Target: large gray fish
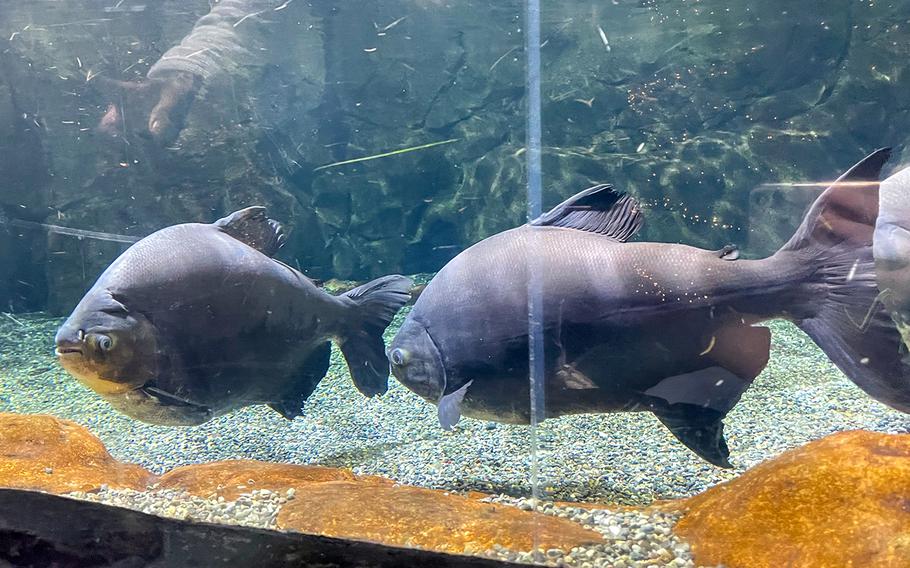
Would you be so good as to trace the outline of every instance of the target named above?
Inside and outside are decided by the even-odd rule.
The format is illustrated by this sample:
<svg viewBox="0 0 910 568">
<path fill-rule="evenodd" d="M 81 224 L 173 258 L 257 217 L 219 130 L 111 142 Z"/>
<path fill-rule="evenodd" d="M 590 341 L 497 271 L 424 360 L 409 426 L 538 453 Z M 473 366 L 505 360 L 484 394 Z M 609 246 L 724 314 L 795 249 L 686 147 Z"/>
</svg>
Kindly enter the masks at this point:
<svg viewBox="0 0 910 568">
<path fill-rule="evenodd" d="M 729 451 L 723 435 L 723 419 L 769 360 L 770 330 L 754 324 L 773 318 L 788 318 L 804 330 L 855 383 L 877 400 L 910 413 L 910 373 L 901 359 L 900 337 L 878 297 L 871 239 L 878 209 L 878 183 L 857 187 L 856 180 L 876 180 L 891 151 L 882 148 L 855 165 L 817 199 L 793 237 L 773 256 L 760 260 L 741 259 L 733 246 L 715 252 L 678 244 L 627 242 L 641 225 L 641 211 L 635 200 L 603 184 L 581 192 L 529 224 L 490 237 L 465 250 L 441 270 L 419 298 L 388 350 L 393 374 L 410 389 L 438 406 L 439 421 L 448 430 L 463 415 L 506 422 L 529 422 L 529 286 L 541 294 L 544 347 L 546 417 L 577 413 L 651 410 L 683 444 L 714 465 L 729 467 Z"/>
<path fill-rule="evenodd" d="M 264 402 L 290 420 L 300 414 L 303 403 L 328 371 L 331 338 L 339 343 L 356 387 L 368 397 L 387 391 L 388 369 L 382 334 L 397 310 L 409 299 L 410 280 L 399 275 L 380 278 L 337 297 L 324 293 L 301 273 L 272 258 L 285 239 L 279 223 L 267 218 L 263 207 L 249 207 L 211 224 L 182 224 L 164 228 L 132 245 L 104 271 L 56 334 L 56 352 L 63 367 L 125 414 L 148 423 L 168 425 L 196 425 L 236 408 Z"/>
<path fill-rule="evenodd" d="M 881 301 L 891 314 L 893 320 L 902 337 L 905 346 L 910 347 L 910 168 L 904 168 L 881 183 L 880 192 L 880 211 L 876 223 L 873 241 L 873 247 Z"/>
</svg>

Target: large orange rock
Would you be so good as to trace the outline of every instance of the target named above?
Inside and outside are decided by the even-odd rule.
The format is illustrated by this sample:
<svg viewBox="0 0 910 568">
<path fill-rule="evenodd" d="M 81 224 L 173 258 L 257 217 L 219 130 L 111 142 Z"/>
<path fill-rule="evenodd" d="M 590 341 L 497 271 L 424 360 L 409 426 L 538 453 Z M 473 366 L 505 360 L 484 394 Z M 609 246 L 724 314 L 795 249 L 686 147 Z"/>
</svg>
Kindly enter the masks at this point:
<svg viewBox="0 0 910 568">
<path fill-rule="evenodd" d="M 227 500 L 234 500 L 241 494 L 264 489 L 272 491 L 284 492 L 290 488 L 299 489 L 309 484 L 333 481 L 350 481 L 359 480 L 365 484 L 393 483 L 383 478 L 368 476 L 356 476 L 350 470 L 317 466 L 307 466 L 273 463 L 250 460 L 229 460 L 174 468 L 160 477 L 157 489 L 181 489 L 199 497 L 223 497 Z"/>
<path fill-rule="evenodd" d="M 155 479 L 154 475 L 140 466 L 118 462 L 108 452 L 102 442 L 83 427 L 73 422 L 46 415 L 27 415 L 7 413 L 0 413 L 0 487 L 36 490 L 59 494 L 74 491 L 88 491 L 96 489 L 105 484 L 113 488 L 126 488 L 144 491 Z"/>
<path fill-rule="evenodd" d="M 676 527 L 676 532 L 692 544 L 696 561 L 702 565 L 724 564 L 729 568 L 797 567 L 910 567 L 910 436 L 855 431 L 831 435 L 752 468 L 737 479 L 715 487 L 684 502 L 685 514 Z"/>
<path fill-rule="evenodd" d="M 560 518 L 524 511 L 514 507 L 482 502 L 467 497 L 429 489 L 408 486 L 367 484 L 361 482 L 340 481 L 305 486 L 280 511 L 278 521 L 279 528 L 329 536 L 372 541 L 397 546 L 415 547 L 455 553 L 481 553 L 499 545 L 517 551 L 529 551 L 535 547 L 568 549 L 584 544 L 603 542 L 603 538 L 599 533 L 582 528 L 579 524 Z"/>
</svg>

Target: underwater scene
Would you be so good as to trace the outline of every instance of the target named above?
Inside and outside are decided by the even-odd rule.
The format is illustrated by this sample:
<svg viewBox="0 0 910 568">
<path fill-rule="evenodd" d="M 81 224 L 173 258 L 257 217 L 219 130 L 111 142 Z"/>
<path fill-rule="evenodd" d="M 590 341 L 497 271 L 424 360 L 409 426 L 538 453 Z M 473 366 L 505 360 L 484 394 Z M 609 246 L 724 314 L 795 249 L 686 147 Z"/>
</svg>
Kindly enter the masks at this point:
<svg viewBox="0 0 910 568">
<path fill-rule="evenodd" d="M 910 3 L 881 0 L 722 2 L 718 0 L 385 0 L 39 0 L 0 2 L 0 553 L 0 565 L 21 566 L 350 566 L 783 567 L 910 566 L 910 44 Z"/>
</svg>

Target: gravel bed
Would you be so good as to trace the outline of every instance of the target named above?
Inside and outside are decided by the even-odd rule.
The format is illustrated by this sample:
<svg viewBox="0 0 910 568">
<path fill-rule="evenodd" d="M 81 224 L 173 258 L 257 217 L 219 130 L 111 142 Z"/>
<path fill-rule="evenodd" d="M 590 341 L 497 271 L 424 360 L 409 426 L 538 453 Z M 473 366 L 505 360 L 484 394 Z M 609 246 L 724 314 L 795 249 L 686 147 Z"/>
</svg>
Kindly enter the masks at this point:
<svg viewBox="0 0 910 568">
<path fill-rule="evenodd" d="M 52 341 L 60 318 L 0 315 L 0 411 L 48 413 L 83 424 L 100 437 L 117 459 L 142 465 L 157 473 L 185 464 L 237 458 L 349 467 L 358 473 L 382 475 L 407 484 L 455 490 L 474 490 L 517 496 L 530 495 L 529 427 L 464 419 L 452 433 L 438 427 L 435 409 L 392 379 L 387 395 L 367 400 L 354 389 L 338 352 L 333 353 L 331 371 L 305 405 L 304 416 L 290 422 L 265 406 L 247 407 L 197 427 L 162 427 L 143 424 L 115 412 L 102 400 L 69 376 L 55 363 Z M 654 417 L 646 413 L 571 416 L 544 422 L 538 429 L 540 478 L 543 495 L 555 500 L 644 504 L 656 499 L 687 496 L 734 477 L 756 463 L 833 432 L 858 428 L 887 432 L 910 432 L 910 418 L 871 399 L 846 379 L 804 334 L 787 322 L 771 322 L 774 341 L 771 362 L 727 418 L 726 434 L 735 468 L 728 471 L 708 465 L 675 440 Z M 401 313 L 389 331 L 389 339 L 405 315 Z"/>
<path fill-rule="evenodd" d="M 574 507 L 560 506 L 544 501 L 535 508 L 538 512 L 575 521 L 602 534 L 605 540 L 603 544 L 573 548 L 568 551 L 556 549 L 538 550 L 534 553 L 511 551 L 498 547 L 487 554 L 505 560 L 562 567 L 597 568 L 647 568 L 652 566 L 665 567 L 692 568 L 696 567 L 689 545 L 673 534 L 673 528 L 678 520 L 678 515 L 665 512 L 614 511 L 603 509 L 592 510 Z M 501 495 L 486 500 L 516 506 L 523 510 L 535 510 L 532 500 Z"/>
<path fill-rule="evenodd" d="M 103 485 L 99 491 L 91 492 L 73 492 L 66 495 L 73 498 L 131 509 L 150 514 L 182 520 L 221 524 L 233 524 L 268 529 L 275 529 L 277 516 L 281 506 L 294 496 L 291 489 L 287 494 L 265 490 L 254 490 L 247 494 L 242 494 L 234 501 L 226 501 L 222 496 L 215 499 L 201 498 L 182 491 L 168 490 L 154 490 L 142 492 L 128 489 L 111 489 Z"/>
</svg>

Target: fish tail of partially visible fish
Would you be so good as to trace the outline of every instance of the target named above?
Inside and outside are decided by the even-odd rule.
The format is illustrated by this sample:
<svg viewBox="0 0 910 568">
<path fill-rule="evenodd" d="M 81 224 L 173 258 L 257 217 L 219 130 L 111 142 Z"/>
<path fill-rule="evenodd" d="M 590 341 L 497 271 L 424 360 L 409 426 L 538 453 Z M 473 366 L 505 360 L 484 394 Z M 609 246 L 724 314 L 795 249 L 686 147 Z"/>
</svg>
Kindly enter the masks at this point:
<svg viewBox="0 0 910 568">
<path fill-rule="evenodd" d="M 368 397 L 383 394 L 387 391 L 390 371 L 383 338 L 383 333 L 400 308 L 410 300 L 412 281 L 404 276 L 392 275 L 374 280 L 349 291 L 342 296 L 351 311 L 351 316 L 346 319 L 346 326 L 339 336 L 340 348 L 348 366 L 355 385 L 361 393 Z"/>
<path fill-rule="evenodd" d="M 808 292 L 809 315 L 795 322 L 854 383 L 875 399 L 904 412 L 910 413 L 910 360 L 900 334 L 882 300 L 873 253 L 873 235 L 879 211 L 879 175 L 884 164 L 890 156 L 890 148 L 875 151 L 848 171 L 823 192 L 812 206 L 795 234 L 776 256 L 814 265 L 812 276 L 804 284 Z"/>
</svg>

